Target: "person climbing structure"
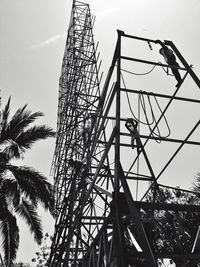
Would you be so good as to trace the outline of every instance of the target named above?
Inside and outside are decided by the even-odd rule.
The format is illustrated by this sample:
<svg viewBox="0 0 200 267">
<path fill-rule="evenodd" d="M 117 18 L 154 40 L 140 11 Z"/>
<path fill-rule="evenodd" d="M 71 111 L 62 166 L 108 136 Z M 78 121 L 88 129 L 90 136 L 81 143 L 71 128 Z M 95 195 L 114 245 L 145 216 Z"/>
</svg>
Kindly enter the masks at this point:
<svg viewBox="0 0 200 267">
<path fill-rule="evenodd" d="M 160 48 L 159 52 L 164 58 L 166 62 L 169 66 L 170 67 L 173 74 L 177 81 L 176 87 L 179 87 L 181 85 L 182 81 L 182 79 L 178 69 L 176 68 L 181 66 L 176 62 L 176 58 L 172 50 L 165 45 L 162 41 L 158 40 L 157 39 L 155 43 L 162 45 L 161 46 L 161 50 Z"/>
<path fill-rule="evenodd" d="M 137 128 L 138 124 L 139 123 L 135 120 L 131 118 L 128 118 L 126 121 L 125 125 L 127 129 L 128 129 L 131 134 L 131 146 L 133 150 L 135 146 L 136 148 L 137 146 L 137 151 L 139 154 L 139 149 L 140 145 L 138 141 L 139 136 Z"/>
<path fill-rule="evenodd" d="M 91 133 L 92 130 L 95 122 L 96 118 L 95 114 L 90 114 L 83 122 L 80 129 L 80 136 L 82 136 L 84 144 L 85 145 L 88 147 L 90 141 Z"/>
<path fill-rule="evenodd" d="M 76 173 L 78 174 L 80 171 L 83 165 L 83 164 L 82 160 L 78 159 L 70 158 L 69 161 L 69 166 L 75 169 Z"/>
</svg>

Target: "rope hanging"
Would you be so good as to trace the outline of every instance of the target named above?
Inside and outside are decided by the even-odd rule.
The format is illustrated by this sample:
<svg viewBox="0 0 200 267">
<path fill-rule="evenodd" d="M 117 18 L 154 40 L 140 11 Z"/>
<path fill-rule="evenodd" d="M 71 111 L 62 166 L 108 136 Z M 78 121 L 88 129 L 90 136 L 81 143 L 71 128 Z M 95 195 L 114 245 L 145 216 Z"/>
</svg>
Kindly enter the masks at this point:
<svg viewBox="0 0 200 267">
<path fill-rule="evenodd" d="M 136 75 L 140 76 L 138 75 L 145 75 L 149 74 L 153 71 L 156 66 L 155 64 L 152 69 L 147 72 L 143 73 L 135 73 L 121 68 L 121 70 L 130 74 Z"/>
<path fill-rule="evenodd" d="M 137 73 L 127 70 L 121 68 L 121 71 L 131 74 L 138 76 L 147 75 L 151 73 L 155 68 L 157 65 L 154 65 L 149 71 L 142 73 Z M 174 75 L 169 73 L 168 68 L 168 66 L 166 71 L 165 68 L 162 66 L 161 66 L 164 72 L 169 76 L 174 76 Z M 163 64 L 162 62 L 158 62 L 158 63 Z"/>
<path fill-rule="evenodd" d="M 151 112 L 151 122 L 149 119 L 147 113 L 147 111 L 145 99 L 143 94 L 139 94 L 139 100 L 138 102 L 140 106 L 141 106 L 145 117 L 145 121 L 141 121 L 141 119 L 135 116 L 135 115 L 131 106 L 129 95 L 127 91 L 126 90 L 126 95 L 128 103 L 129 109 L 134 119 L 138 121 L 138 123 L 140 123 L 149 127 L 150 133 L 152 130 L 151 125 L 155 124 L 156 126 L 157 122 L 156 117 L 154 113 L 152 103 L 149 95 L 147 96 L 148 102 Z M 165 115 L 163 117 L 168 130 L 168 133 L 164 136 L 161 135 L 161 133 L 160 129 L 157 125 L 152 134 L 154 136 L 158 137 L 162 137 L 166 138 L 170 136 L 171 133 L 169 125 Z M 163 112 L 157 99 L 156 96 L 153 96 L 156 104 L 161 114 Z M 122 73 L 121 71 L 121 76 L 123 85 L 125 89 L 127 89 L 126 86 L 124 78 Z M 160 143 L 162 141 L 156 140 L 155 141 Z M 157 133 L 154 131 L 157 130 Z M 151 72 L 153 70 L 152 68 Z M 129 73 L 131 73 L 130 71 Z"/>
</svg>

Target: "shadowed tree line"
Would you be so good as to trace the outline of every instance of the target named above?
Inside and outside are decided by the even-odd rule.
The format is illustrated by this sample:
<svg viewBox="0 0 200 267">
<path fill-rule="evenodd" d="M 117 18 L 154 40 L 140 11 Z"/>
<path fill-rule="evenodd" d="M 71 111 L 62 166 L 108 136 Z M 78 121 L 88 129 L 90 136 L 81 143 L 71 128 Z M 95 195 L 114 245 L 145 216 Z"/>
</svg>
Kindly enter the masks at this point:
<svg viewBox="0 0 200 267">
<path fill-rule="evenodd" d="M 194 257 L 190 259 L 178 256 L 179 255 L 184 255 L 191 254 L 193 249 L 194 243 L 200 224 L 200 213 L 198 212 L 185 211 L 171 210 L 155 210 L 157 209 L 147 212 L 145 212 L 143 216 L 147 219 L 147 218 L 151 219 L 152 215 L 156 219 L 156 223 L 145 223 L 145 227 L 148 237 L 150 244 L 155 254 L 166 255 L 177 255 L 177 256 L 172 257 L 171 261 L 175 263 L 177 267 L 199 267 L 200 260 Z M 195 193 L 185 191 L 178 188 L 160 187 L 160 194 L 154 192 L 158 192 L 152 188 L 152 190 L 147 197 L 147 201 L 152 202 L 159 203 L 189 205 L 193 205 L 200 206 L 200 175 L 199 173 L 193 185 L 193 192 Z M 163 261 L 160 259 L 160 266 L 165 266 Z M 173 264 L 168 266 L 174 266 Z"/>
<path fill-rule="evenodd" d="M 27 109 L 27 105 L 20 108 L 11 116 L 10 111 L 10 98 L 1 113 L 0 138 L 0 235 L 1 247 L 3 254 L 2 265 L 6 267 L 14 266 L 14 261 L 15 261 L 20 239 L 17 218 L 19 216 L 25 221 L 30 231 L 34 236 L 34 239 L 37 244 L 41 244 L 43 236 L 41 221 L 36 210 L 40 204 L 53 215 L 54 202 L 52 185 L 48 181 L 46 177 L 32 167 L 13 165 L 13 160 L 19 159 L 23 159 L 24 154 L 27 150 L 31 149 L 33 144 L 38 141 L 46 139 L 55 136 L 54 131 L 49 127 L 45 125 L 41 125 L 37 126 L 32 124 L 37 119 L 44 115 L 40 112 L 33 113 Z"/>
</svg>

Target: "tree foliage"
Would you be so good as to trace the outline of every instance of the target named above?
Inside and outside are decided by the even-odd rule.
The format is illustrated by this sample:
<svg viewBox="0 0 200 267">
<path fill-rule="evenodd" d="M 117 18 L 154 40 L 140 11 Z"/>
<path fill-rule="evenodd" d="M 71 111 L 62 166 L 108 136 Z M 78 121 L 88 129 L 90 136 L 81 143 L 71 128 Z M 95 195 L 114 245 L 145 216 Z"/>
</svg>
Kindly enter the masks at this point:
<svg viewBox="0 0 200 267">
<path fill-rule="evenodd" d="M 43 205 L 45 209 L 49 210 L 53 215 L 53 207 L 54 203 L 52 186 L 42 174 L 30 167 L 24 166 L 17 166 L 12 164 L 13 160 L 23 158 L 25 152 L 37 141 L 42 140 L 55 135 L 52 129 L 44 125 L 32 126 L 36 119 L 43 115 L 41 112 L 32 113 L 32 112 L 28 110 L 26 105 L 15 112 L 13 116 L 10 115 L 10 97 L 7 103 L 1 114 L 0 141 L 0 227 L 2 248 L 4 252 L 4 262 L 5 266 L 13 266 L 19 244 L 19 231 L 17 221 L 17 216 L 22 217 L 25 221 L 31 232 L 34 236 L 35 241 L 40 245 L 43 235 L 41 221 L 37 213 L 37 208 L 39 204 Z"/>
<path fill-rule="evenodd" d="M 46 233 L 44 237 L 43 238 L 42 244 L 40 246 L 39 251 L 38 251 L 34 254 L 36 255 L 32 260 L 32 262 L 36 262 L 37 263 L 37 267 L 43 267 L 48 266 L 48 260 L 50 253 L 50 247 L 52 240 L 52 236 L 47 233 Z"/>
<path fill-rule="evenodd" d="M 148 239 L 153 250 L 157 254 L 165 254 L 173 255 L 177 254 L 191 253 L 197 233 L 200 222 L 200 212 L 182 211 L 177 209 L 173 210 L 158 210 L 144 211 L 144 218 L 149 218 L 149 222 L 145 223 L 145 228 L 148 235 Z M 160 187 L 160 194 L 154 187 L 147 197 L 147 201 L 157 203 L 185 205 L 199 205 L 200 203 L 199 193 L 191 192 L 177 188 L 164 187 Z M 176 262 L 182 261 L 179 259 L 174 258 L 172 259 Z M 188 266 L 192 263 L 187 261 L 183 264 L 190 264 L 184 266 Z M 198 266 L 196 265 L 191 265 L 192 266 Z"/>
</svg>

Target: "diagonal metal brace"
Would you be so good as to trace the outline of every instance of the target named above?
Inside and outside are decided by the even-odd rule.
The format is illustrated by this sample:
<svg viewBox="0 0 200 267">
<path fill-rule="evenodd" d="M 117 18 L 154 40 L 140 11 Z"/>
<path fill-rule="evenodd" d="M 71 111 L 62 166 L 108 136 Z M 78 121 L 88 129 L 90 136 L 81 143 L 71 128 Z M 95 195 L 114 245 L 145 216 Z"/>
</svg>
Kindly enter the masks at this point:
<svg viewBox="0 0 200 267">
<path fill-rule="evenodd" d="M 131 193 L 128 185 L 122 168 L 121 163 L 119 163 L 120 175 L 120 177 L 122 185 L 127 201 L 130 213 L 131 219 L 133 220 L 135 227 L 136 233 L 140 240 L 139 245 L 140 243 L 140 247 L 141 247 L 145 257 L 145 263 L 147 267 L 158 267 L 158 266 L 155 260 L 149 243 L 147 237 L 138 211 L 135 204 Z"/>
</svg>

